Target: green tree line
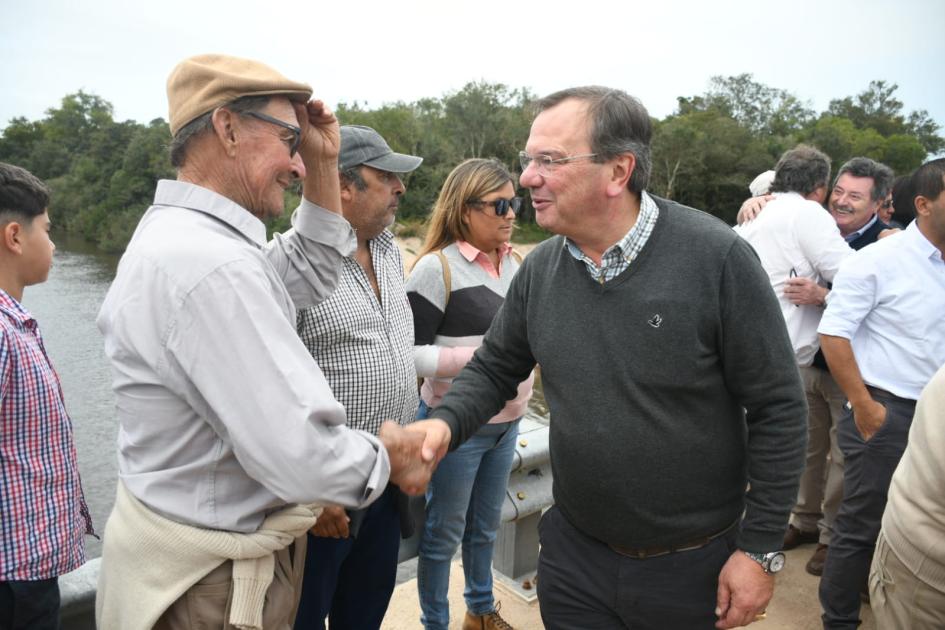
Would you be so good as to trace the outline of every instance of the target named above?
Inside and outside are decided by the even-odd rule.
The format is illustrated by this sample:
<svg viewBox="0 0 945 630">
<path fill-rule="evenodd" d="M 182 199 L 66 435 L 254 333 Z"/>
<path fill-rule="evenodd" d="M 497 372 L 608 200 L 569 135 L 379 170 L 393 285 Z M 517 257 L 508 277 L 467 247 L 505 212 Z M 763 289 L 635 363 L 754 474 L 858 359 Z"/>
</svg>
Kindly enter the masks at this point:
<svg viewBox="0 0 945 630">
<path fill-rule="evenodd" d="M 852 156 L 863 155 L 886 163 L 899 174 L 906 173 L 945 148 L 939 128 L 925 110 L 906 112 L 896 96 L 897 85 L 875 80 L 859 95 L 832 100 L 826 111 L 818 113 L 789 92 L 763 85 L 746 75 L 712 78 L 705 94 L 679 98 L 676 111 L 662 120 L 654 119 L 653 170 L 649 191 L 710 212 L 731 223 L 753 177 L 772 166 L 780 154 L 800 142 L 813 144 L 831 156 L 835 168 Z M 25 167 L 51 184 L 53 220 L 66 231 L 86 238 L 105 251 L 122 251 L 141 215 L 150 204 L 157 179 L 175 177 L 166 152 L 170 137 L 167 122 L 159 117 L 147 124 L 115 121 L 111 104 L 97 95 L 81 91 L 64 97 L 60 105 L 49 109 L 42 120 L 31 121 L 19 116 L 10 121 L 0 136 L 0 160 Z M 536 96 L 527 89 L 474 81 L 442 97 L 390 103 L 372 109 L 356 102 L 339 104 L 335 112 L 343 124 L 364 124 L 378 129 L 395 150 L 425 157 L 423 166 L 408 177 L 408 192 L 401 204 L 400 219 L 418 221 L 426 216 L 447 173 L 461 160 L 472 157 L 498 157 L 514 172 L 518 170 L 518 152 L 526 142 L 532 114 L 529 106 Z M 527 225 L 534 221 L 532 208 L 527 203 L 518 221 Z M 298 202 L 298 190 L 287 193 L 287 208 Z M 287 217 L 271 222 L 270 229 L 284 229 Z"/>
</svg>

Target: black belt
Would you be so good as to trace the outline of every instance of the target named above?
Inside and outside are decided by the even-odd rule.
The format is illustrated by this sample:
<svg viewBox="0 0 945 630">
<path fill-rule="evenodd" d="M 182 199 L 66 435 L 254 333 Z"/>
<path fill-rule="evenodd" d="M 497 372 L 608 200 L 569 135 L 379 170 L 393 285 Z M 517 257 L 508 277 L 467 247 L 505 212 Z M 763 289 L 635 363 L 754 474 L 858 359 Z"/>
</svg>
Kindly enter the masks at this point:
<svg viewBox="0 0 945 630">
<path fill-rule="evenodd" d="M 658 546 L 643 548 L 636 548 L 607 543 L 610 549 L 619 554 L 636 559 L 644 559 L 679 552 L 694 550 L 703 547 L 713 540 L 727 533 L 735 527 L 738 521 L 736 521 L 722 530 L 713 534 L 663 547 Z"/>
<path fill-rule="evenodd" d="M 882 397 L 889 398 L 913 404 L 915 404 L 917 400 L 902 397 L 894 394 L 890 392 L 870 385 L 866 385 L 867 390 L 872 394 Z"/>
</svg>

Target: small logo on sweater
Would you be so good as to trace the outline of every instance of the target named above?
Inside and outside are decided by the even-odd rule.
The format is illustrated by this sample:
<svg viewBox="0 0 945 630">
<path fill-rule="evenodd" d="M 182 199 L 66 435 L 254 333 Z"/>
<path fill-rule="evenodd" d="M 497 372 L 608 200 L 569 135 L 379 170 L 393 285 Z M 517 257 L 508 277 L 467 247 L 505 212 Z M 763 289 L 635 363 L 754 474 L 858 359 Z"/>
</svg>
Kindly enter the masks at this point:
<svg viewBox="0 0 945 630">
<path fill-rule="evenodd" d="M 654 314 L 648 321 L 649 325 L 655 328 L 659 328 L 663 321 L 663 319 L 660 314 Z"/>
</svg>

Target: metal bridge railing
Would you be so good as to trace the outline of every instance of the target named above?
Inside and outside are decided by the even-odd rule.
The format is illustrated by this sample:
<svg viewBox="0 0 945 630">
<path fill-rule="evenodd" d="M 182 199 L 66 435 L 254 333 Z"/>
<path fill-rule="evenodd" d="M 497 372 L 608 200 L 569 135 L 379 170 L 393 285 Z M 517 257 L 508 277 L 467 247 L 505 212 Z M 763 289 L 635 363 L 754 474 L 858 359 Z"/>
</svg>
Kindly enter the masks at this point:
<svg viewBox="0 0 945 630">
<path fill-rule="evenodd" d="M 548 426 L 525 418 L 520 425 L 520 431 L 505 501 L 502 508 L 502 524 L 497 536 L 493 566 L 500 579 L 528 600 L 534 597 L 534 573 L 537 568 L 538 548 L 537 524 L 543 510 L 552 505 L 551 484 L 552 480 L 548 447 Z M 82 568 L 60 577 L 62 630 L 94 630 L 94 603 L 101 558 L 96 558 L 86 563 Z M 401 541 L 399 563 L 416 557 L 419 538 L 423 525 L 423 500 L 411 501 L 411 509 L 417 524 L 415 536 Z"/>
</svg>

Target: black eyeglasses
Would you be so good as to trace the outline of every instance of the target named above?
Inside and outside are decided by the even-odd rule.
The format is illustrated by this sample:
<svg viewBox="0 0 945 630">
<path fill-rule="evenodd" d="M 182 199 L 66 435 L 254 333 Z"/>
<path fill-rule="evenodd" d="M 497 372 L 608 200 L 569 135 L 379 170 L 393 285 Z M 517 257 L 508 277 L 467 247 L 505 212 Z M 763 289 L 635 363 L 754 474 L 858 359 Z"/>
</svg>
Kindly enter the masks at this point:
<svg viewBox="0 0 945 630">
<path fill-rule="evenodd" d="M 289 147 L 290 151 L 290 158 L 295 155 L 301 143 L 301 128 L 290 124 L 268 115 L 259 112 L 249 111 L 243 114 L 257 119 L 266 122 L 279 126 L 292 132 L 294 137 Z M 285 140 L 288 141 L 287 137 Z"/>
<path fill-rule="evenodd" d="M 486 201 L 475 199 L 467 201 L 465 205 L 473 206 L 479 208 L 486 206 L 493 206 L 496 216 L 505 216 L 510 209 L 514 212 L 518 212 L 522 204 L 522 197 L 514 197 L 510 199 L 498 199 L 491 201 Z"/>
</svg>

